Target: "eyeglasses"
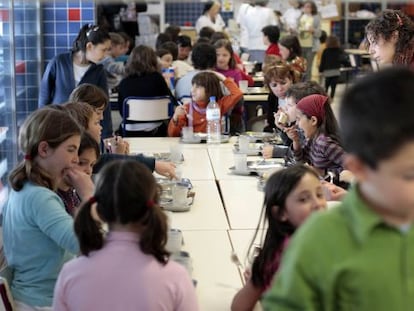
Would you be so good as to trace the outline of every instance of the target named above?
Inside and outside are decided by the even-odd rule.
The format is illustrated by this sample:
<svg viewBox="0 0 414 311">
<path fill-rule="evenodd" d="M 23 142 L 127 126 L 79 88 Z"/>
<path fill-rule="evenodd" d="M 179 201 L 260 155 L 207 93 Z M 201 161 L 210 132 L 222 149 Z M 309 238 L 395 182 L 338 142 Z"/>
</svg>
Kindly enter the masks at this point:
<svg viewBox="0 0 414 311">
<path fill-rule="evenodd" d="M 89 38 L 93 31 L 94 32 L 95 32 L 99 30 L 99 26 L 93 26 L 93 24 L 87 32 L 86 31 L 86 36 L 88 39 L 89 41 Z"/>
</svg>

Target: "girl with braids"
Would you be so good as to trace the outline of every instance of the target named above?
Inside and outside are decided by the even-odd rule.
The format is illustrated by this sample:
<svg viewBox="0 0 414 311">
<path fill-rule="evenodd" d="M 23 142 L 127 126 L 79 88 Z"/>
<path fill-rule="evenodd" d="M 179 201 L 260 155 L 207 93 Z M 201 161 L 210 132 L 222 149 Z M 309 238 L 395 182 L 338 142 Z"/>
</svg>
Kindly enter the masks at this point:
<svg viewBox="0 0 414 311">
<path fill-rule="evenodd" d="M 56 311 L 69 310 L 83 311 L 96 310 L 161 310 L 194 311 L 198 310 L 194 287 L 188 274 L 184 267 L 169 260 L 169 254 L 165 249 L 167 238 L 167 219 L 159 204 L 159 189 L 150 171 L 143 165 L 134 161 L 115 161 L 106 165 L 97 177 L 95 195 L 82 206 L 75 220 L 75 231 L 80 243 L 81 256 L 69 262 L 63 267 L 56 284 L 53 307 Z M 109 232 L 103 236 L 101 222 L 108 224 Z"/>
<path fill-rule="evenodd" d="M 51 310 L 53 291 L 58 274 L 64 262 L 65 250 L 76 255 L 80 249 L 73 228 L 73 219 L 65 210 L 63 202 L 55 192 L 61 181 L 65 178 L 78 190 L 80 198 L 89 198 L 94 188 L 91 177 L 75 168 L 78 162 L 78 149 L 80 144 L 81 130 L 77 122 L 64 111 L 47 108 L 43 108 L 35 111 L 27 118 L 20 129 L 19 142 L 21 150 L 25 155 L 23 161 L 10 173 L 9 182 L 12 189 L 7 204 L 3 211 L 3 230 L 4 252 L 8 265 L 15 272 L 11 281 L 11 289 L 16 305 L 16 310 Z"/>
<path fill-rule="evenodd" d="M 373 58 L 381 65 L 394 65 L 407 66 L 414 70 L 414 23 L 404 12 L 397 10 L 384 10 L 378 17 L 369 22 L 366 28 L 366 37 L 369 43 L 369 51 Z"/>
<path fill-rule="evenodd" d="M 109 34 L 101 28 L 93 25 L 87 24 L 81 28 L 77 37 L 73 43 L 71 51 L 57 55 L 48 64 L 42 78 L 39 95 L 39 107 L 51 104 L 60 104 L 68 101 L 71 92 L 79 85 L 85 83 L 90 83 L 97 86 L 107 94 L 108 89 L 105 70 L 102 64 L 98 64 L 105 56 L 110 47 L 111 43 Z M 103 114 L 104 118 L 103 123 L 103 138 L 112 136 L 112 125 L 110 104 L 105 109 Z"/>
<path fill-rule="evenodd" d="M 251 243 L 249 247 L 249 255 L 253 247 L 253 244 L 260 229 L 266 227 L 268 228 L 261 248 L 258 254 L 254 259 L 249 279 L 245 285 L 236 295 L 232 301 L 231 311 L 252 310 L 265 291 L 269 288 L 274 275 L 277 271 L 279 267 L 282 254 L 288 243 L 290 237 L 295 231 L 306 219 L 311 213 L 318 210 L 325 209 L 326 205 L 323 188 L 316 172 L 308 166 L 302 165 L 296 165 L 277 172 L 270 177 L 266 184 L 265 191 L 265 197 L 260 219 Z"/>
</svg>

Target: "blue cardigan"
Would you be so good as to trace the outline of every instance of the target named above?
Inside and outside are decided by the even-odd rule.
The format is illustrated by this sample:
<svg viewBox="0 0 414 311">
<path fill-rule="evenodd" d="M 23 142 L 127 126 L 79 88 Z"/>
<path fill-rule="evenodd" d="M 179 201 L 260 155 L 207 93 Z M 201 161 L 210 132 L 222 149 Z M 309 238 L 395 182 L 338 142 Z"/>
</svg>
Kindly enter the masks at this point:
<svg viewBox="0 0 414 311">
<path fill-rule="evenodd" d="M 42 78 L 39 97 L 39 107 L 51 104 L 61 104 L 68 101 L 70 94 L 76 87 L 74 77 L 72 51 L 55 56 L 48 64 Z M 108 93 L 106 75 L 103 65 L 91 63 L 91 65 L 82 78 L 79 84 L 88 83 L 95 85 L 102 89 L 107 95 Z M 110 104 L 104 112 L 103 129 L 102 138 L 111 137 L 113 131 L 112 126 L 111 111 Z"/>
</svg>

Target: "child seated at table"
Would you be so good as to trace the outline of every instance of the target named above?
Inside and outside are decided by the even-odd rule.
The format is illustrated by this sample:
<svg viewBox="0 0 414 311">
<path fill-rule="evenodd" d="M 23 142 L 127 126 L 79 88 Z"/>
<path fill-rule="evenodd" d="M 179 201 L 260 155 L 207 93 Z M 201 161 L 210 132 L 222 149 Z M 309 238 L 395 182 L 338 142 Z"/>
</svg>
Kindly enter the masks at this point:
<svg viewBox="0 0 414 311">
<path fill-rule="evenodd" d="M 58 278 L 54 293 L 53 310 L 162 310 L 195 311 L 199 310 L 194 286 L 188 273 L 183 266 L 169 259 L 169 254 L 165 249 L 168 228 L 166 216 L 159 204 L 159 189 L 154 177 L 146 167 L 134 161 L 114 161 L 104 167 L 97 179 L 95 193 L 80 209 L 74 223 L 74 229 L 79 241 L 81 256 L 65 264 Z M 108 224 L 109 232 L 103 234 L 102 222 Z"/>
<path fill-rule="evenodd" d="M 206 109 L 210 96 L 215 96 L 220 107 L 221 116 L 230 111 L 243 96 L 242 92 L 231 78 L 227 78 L 223 75 L 216 72 L 205 71 L 197 74 L 192 80 L 192 87 L 191 89 L 192 101 L 176 108 L 173 116 L 169 123 L 168 130 L 168 136 L 180 136 L 182 127 L 191 126 L 194 128 L 194 132 L 206 132 L 207 125 L 206 114 Z M 224 96 L 220 83 L 222 81 L 230 93 Z"/>
<path fill-rule="evenodd" d="M 332 172 L 338 179 L 340 173 L 343 169 L 343 162 L 345 153 L 340 141 L 337 122 L 332 110 L 328 97 L 318 94 L 314 94 L 303 98 L 296 104 L 296 125 L 285 129 L 288 136 L 292 141 L 292 147 L 295 160 L 310 164 L 316 169 L 321 176 L 325 176 L 328 172 Z M 298 128 L 303 131 L 306 140 L 305 144 L 301 143 L 300 136 L 298 132 Z"/>
<path fill-rule="evenodd" d="M 308 166 L 302 165 L 296 165 L 274 173 L 266 183 L 265 192 L 265 196 L 262 213 L 254 235 L 249 247 L 249 254 L 252 254 L 253 245 L 259 231 L 264 227 L 268 228 L 263 242 L 260 251 L 254 259 L 251 271 L 247 271 L 250 276 L 245 285 L 236 295 L 233 300 L 231 308 L 232 311 L 246 310 L 252 310 L 257 302 L 265 291 L 270 287 L 273 276 L 278 269 L 282 253 L 287 245 L 291 236 L 295 231 L 306 219 L 312 212 L 326 208 L 326 202 L 323 187 L 316 172 Z"/>
</svg>

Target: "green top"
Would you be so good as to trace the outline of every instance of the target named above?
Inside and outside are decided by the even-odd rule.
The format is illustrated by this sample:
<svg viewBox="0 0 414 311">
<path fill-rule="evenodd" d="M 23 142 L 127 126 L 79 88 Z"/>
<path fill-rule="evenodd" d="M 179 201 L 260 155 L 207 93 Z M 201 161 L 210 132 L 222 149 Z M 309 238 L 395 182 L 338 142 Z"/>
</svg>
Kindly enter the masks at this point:
<svg viewBox="0 0 414 311">
<path fill-rule="evenodd" d="M 304 310 L 332 311 L 351 310 L 366 311 L 414 310 L 414 228 L 408 226 L 399 229 L 388 225 L 363 202 L 355 186 L 344 199 L 343 204 L 328 211 L 314 215 L 296 232 L 283 256 L 281 267 L 271 288 L 264 298 L 263 305 L 265 310 Z"/>
</svg>

